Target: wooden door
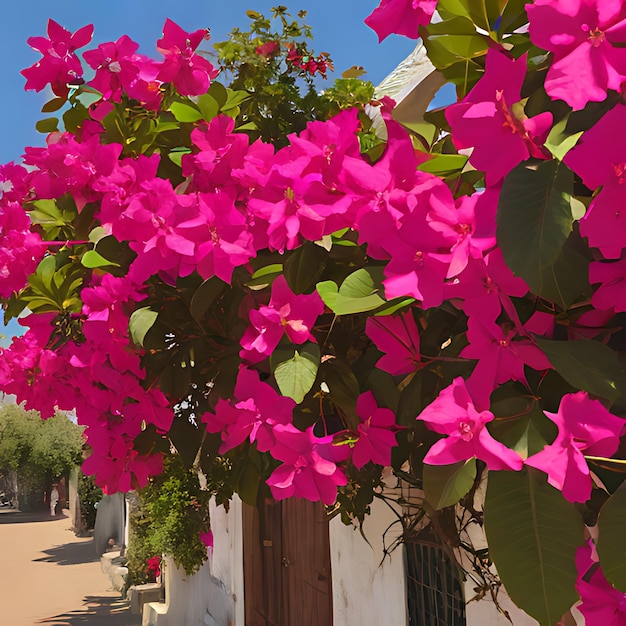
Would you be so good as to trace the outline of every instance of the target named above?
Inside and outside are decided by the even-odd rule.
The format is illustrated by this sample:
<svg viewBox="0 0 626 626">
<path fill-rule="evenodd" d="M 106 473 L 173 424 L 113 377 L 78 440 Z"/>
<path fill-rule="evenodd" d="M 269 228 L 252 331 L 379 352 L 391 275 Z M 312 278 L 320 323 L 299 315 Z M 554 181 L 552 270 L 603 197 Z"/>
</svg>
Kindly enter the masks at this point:
<svg viewBox="0 0 626 626">
<path fill-rule="evenodd" d="M 269 498 L 261 498 L 256 508 L 244 504 L 244 573 L 246 626 L 332 626 L 332 597 L 328 525 L 322 504 L 300 499 L 289 499 L 282 502 L 275 502 Z"/>
</svg>

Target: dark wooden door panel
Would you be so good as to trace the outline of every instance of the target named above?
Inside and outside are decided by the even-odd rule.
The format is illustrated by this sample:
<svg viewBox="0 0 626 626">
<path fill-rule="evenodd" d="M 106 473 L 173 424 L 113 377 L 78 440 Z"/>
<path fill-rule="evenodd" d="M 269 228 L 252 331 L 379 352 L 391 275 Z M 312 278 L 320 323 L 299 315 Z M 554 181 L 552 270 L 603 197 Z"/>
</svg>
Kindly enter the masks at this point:
<svg viewBox="0 0 626 626">
<path fill-rule="evenodd" d="M 332 626 L 332 596 L 328 526 L 323 505 L 299 499 L 289 499 L 278 503 L 268 499 L 260 499 L 257 507 L 244 506 L 244 571 L 246 626 Z"/>
</svg>

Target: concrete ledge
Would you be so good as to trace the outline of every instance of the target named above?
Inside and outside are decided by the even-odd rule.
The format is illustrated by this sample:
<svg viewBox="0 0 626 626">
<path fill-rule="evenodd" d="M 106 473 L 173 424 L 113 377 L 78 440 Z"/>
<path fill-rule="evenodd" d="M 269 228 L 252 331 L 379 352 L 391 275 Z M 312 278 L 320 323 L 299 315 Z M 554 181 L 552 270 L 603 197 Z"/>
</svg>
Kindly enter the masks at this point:
<svg viewBox="0 0 626 626">
<path fill-rule="evenodd" d="M 140 615 L 142 614 L 144 604 L 151 602 L 159 603 L 162 599 L 163 595 L 163 585 L 159 583 L 146 583 L 148 584 L 136 585 L 130 588 L 128 594 L 131 604 L 131 611 L 133 614 Z"/>
<path fill-rule="evenodd" d="M 149 602 L 143 606 L 142 626 L 163 626 L 169 626 L 167 611 L 168 611 L 168 607 L 166 603 L 154 602 Z M 177 626 L 183 626 L 181 625 L 174 625 Z"/>
</svg>

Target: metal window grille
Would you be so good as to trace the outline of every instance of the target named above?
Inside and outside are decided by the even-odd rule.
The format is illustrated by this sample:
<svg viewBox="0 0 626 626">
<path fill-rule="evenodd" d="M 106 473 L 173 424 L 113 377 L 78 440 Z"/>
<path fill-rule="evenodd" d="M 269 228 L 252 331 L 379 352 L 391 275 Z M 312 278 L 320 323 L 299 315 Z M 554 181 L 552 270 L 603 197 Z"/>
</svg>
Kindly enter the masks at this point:
<svg viewBox="0 0 626 626">
<path fill-rule="evenodd" d="M 457 567 L 439 545 L 432 542 L 416 539 L 405 543 L 407 577 L 407 590 L 409 621 L 409 626 L 466 626 L 465 605 L 462 583 L 457 572 Z"/>
</svg>

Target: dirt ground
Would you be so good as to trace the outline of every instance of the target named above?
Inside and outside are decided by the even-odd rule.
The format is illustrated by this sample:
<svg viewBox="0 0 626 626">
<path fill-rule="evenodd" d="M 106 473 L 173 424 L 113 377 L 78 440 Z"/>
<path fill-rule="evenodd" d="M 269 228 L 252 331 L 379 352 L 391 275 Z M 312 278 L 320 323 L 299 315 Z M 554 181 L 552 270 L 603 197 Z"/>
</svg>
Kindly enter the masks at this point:
<svg viewBox="0 0 626 626">
<path fill-rule="evenodd" d="M 52 518 L 46 513 L 26 514 L 0 508 L 0 625 L 5 626 L 76 626 L 84 624 L 91 626 L 140 626 L 140 616 L 131 615 L 128 603 L 121 599 L 119 593 L 111 589 L 109 579 L 102 572 L 91 538 L 77 538 L 70 528 L 70 520 L 68 516 Z"/>
</svg>

